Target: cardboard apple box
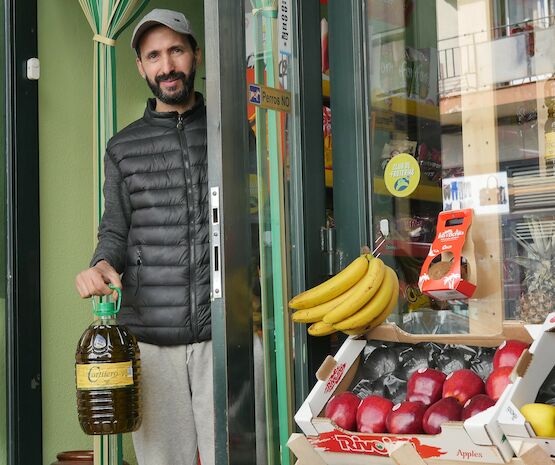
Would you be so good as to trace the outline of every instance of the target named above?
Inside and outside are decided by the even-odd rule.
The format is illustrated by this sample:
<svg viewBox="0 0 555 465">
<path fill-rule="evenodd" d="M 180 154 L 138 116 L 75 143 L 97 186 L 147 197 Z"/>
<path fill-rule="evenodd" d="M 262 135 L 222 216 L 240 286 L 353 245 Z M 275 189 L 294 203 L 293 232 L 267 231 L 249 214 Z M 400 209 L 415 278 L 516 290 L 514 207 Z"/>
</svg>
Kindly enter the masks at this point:
<svg viewBox="0 0 555 465">
<path fill-rule="evenodd" d="M 512 373 L 513 383 L 503 406 L 499 419 L 499 425 L 518 456 L 525 446 L 532 444 L 539 444 L 550 456 L 555 456 L 555 438 L 545 438 L 536 436 L 533 429 L 520 412 L 522 406 L 529 403 L 534 403 L 538 392 L 543 383 L 555 364 L 555 312 L 548 315 L 544 323 L 541 327 L 542 330 L 529 349 L 522 354 Z"/>
<path fill-rule="evenodd" d="M 496 405 L 464 422 L 448 422 L 443 425 L 441 433 L 437 435 L 415 434 L 407 435 L 359 433 L 344 430 L 338 427 L 329 419 L 322 416 L 326 404 L 332 396 L 346 390 L 355 376 L 360 359 L 360 355 L 367 340 L 349 336 L 334 357 L 328 357 L 317 374 L 319 380 L 295 415 L 295 420 L 308 440 L 323 462 L 332 465 L 352 465 L 367 463 L 370 456 L 373 464 L 394 464 L 389 454 L 401 445 L 410 444 L 422 459 L 483 463 L 507 463 L 513 456 L 513 450 L 496 424 L 507 390 Z M 369 339 L 413 343 L 428 341 L 440 343 L 458 343 L 470 345 L 496 347 L 507 339 L 517 339 L 530 342 L 530 337 L 522 325 L 505 323 L 503 333 L 496 336 L 486 335 L 412 335 L 403 331 L 393 324 L 382 325 L 365 336 Z M 296 454 L 295 445 L 300 441 L 291 441 L 291 450 Z M 300 445 L 298 453 L 304 453 Z"/>
</svg>

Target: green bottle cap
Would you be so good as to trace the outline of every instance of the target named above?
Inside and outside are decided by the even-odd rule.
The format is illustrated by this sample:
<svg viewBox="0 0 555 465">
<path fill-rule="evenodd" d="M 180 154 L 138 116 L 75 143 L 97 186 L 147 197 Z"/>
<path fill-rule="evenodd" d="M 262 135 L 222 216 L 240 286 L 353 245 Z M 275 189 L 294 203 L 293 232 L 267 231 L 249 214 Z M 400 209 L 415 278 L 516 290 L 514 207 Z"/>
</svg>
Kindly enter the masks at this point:
<svg viewBox="0 0 555 465">
<path fill-rule="evenodd" d="M 104 317 L 111 317 L 115 315 L 119 312 L 121 303 L 121 289 L 117 288 L 110 283 L 109 288 L 117 291 L 118 297 L 116 304 L 113 301 L 101 302 L 97 304 L 93 296 L 93 312 L 95 316 Z"/>
</svg>

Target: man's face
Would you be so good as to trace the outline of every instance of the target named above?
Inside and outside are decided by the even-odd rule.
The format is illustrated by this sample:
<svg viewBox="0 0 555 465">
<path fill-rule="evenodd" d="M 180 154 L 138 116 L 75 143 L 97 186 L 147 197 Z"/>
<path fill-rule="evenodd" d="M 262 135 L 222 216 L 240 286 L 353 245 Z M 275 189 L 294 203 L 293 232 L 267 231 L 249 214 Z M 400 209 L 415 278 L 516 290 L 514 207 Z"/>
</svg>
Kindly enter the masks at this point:
<svg viewBox="0 0 555 465">
<path fill-rule="evenodd" d="M 137 65 L 140 73 L 146 80 L 154 95 L 162 102 L 169 105 L 181 105 L 186 103 L 194 91 L 194 82 L 196 67 L 201 60 L 200 49 L 193 50 L 189 41 L 184 35 L 178 33 L 167 27 L 161 25 L 153 27 L 144 33 L 140 41 L 140 57 L 137 57 Z"/>
</svg>

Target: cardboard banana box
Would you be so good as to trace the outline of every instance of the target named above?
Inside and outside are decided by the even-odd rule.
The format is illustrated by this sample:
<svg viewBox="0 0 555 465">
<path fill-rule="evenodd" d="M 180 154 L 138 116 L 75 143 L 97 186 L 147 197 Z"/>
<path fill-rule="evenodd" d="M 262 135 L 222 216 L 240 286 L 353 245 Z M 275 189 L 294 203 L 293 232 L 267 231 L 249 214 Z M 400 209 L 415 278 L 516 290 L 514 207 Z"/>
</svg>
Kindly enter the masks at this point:
<svg viewBox="0 0 555 465">
<path fill-rule="evenodd" d="M 494 406 L 464 422 L 451 422 L 443 425 L 441 433 L 436 435 L 416 434 L 401 435 L 393 434 L 368 434 L 343 430 L 322 415 L 325 405 L 332 396 L 347 389 L 356 373 L 362 351 L 367 343 L 365 338 L 349 337 L 334 357 L 328 357 L 316 375 L 319 380 L 295 416 L 295 420 L 318 456 L 323 462 L 330 465 L 383 464 L 396 464 L 390 456 L 391 452 L 408 443 L 423 460 L 497 464 L 510 462 L 514 451 L 505 439 L 498 425 L 497 420 L 508 390 Z M 367 339 L 410 343 L 427 342 L 474 345 L 485 347 L 496 347 L 507 339 L 517 339 L 531 343 L 531 337 L 522 325 L 506 323 L 500 335 L 453 335 L 437 336 L 408 334 L 393 324 L 382 325 L 366 335 Z M 290 445 L 294 454 L 296 441 Z"/>
</svg>

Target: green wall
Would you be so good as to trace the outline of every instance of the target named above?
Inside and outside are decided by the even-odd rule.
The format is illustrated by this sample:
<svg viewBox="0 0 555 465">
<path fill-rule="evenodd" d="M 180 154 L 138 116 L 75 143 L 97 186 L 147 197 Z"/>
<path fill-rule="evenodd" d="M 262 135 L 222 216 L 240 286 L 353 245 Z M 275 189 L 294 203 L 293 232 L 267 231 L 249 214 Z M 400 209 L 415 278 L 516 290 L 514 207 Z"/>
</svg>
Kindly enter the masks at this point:
<svg viewBox="0 0 555 465">
<path fill-rule="evenodd" d="M 41 61 L 41 77 L 39 83 L 39 109 L 41 248 L 43 437 L 44 464 L 52 464 L 58 451 L 92 448 L 92 439 L 81 432 L 76 417 L 74 382 L 74 353 L 79 336 L 92 319 L 90 302 L 81 300 L 74 289 L 74 276 L 87 266 L 94 247 L 93 210 L 92 97 L 92 33 L 77 1 L 49 0 L 38 3 L 39 57 Z M 137 72 L 132 51 L 129 44 L 133 24 L 117 41 L 117 82 L 118 124 L 120 128 L 141 116 L 144 110 L 145 99 L 150 95 L 148 88 Z M 182 9 L 191 20 L 203 48 L 203 0 L 152 0 L 144 12 L 156 7 Z M 125 436 L 125 458 L 132 464 L 136 463 L 132 450 L 130 434 Z M 197 88 L 204 92 L 204 65 L 198 71 Z"/>
</svg>

